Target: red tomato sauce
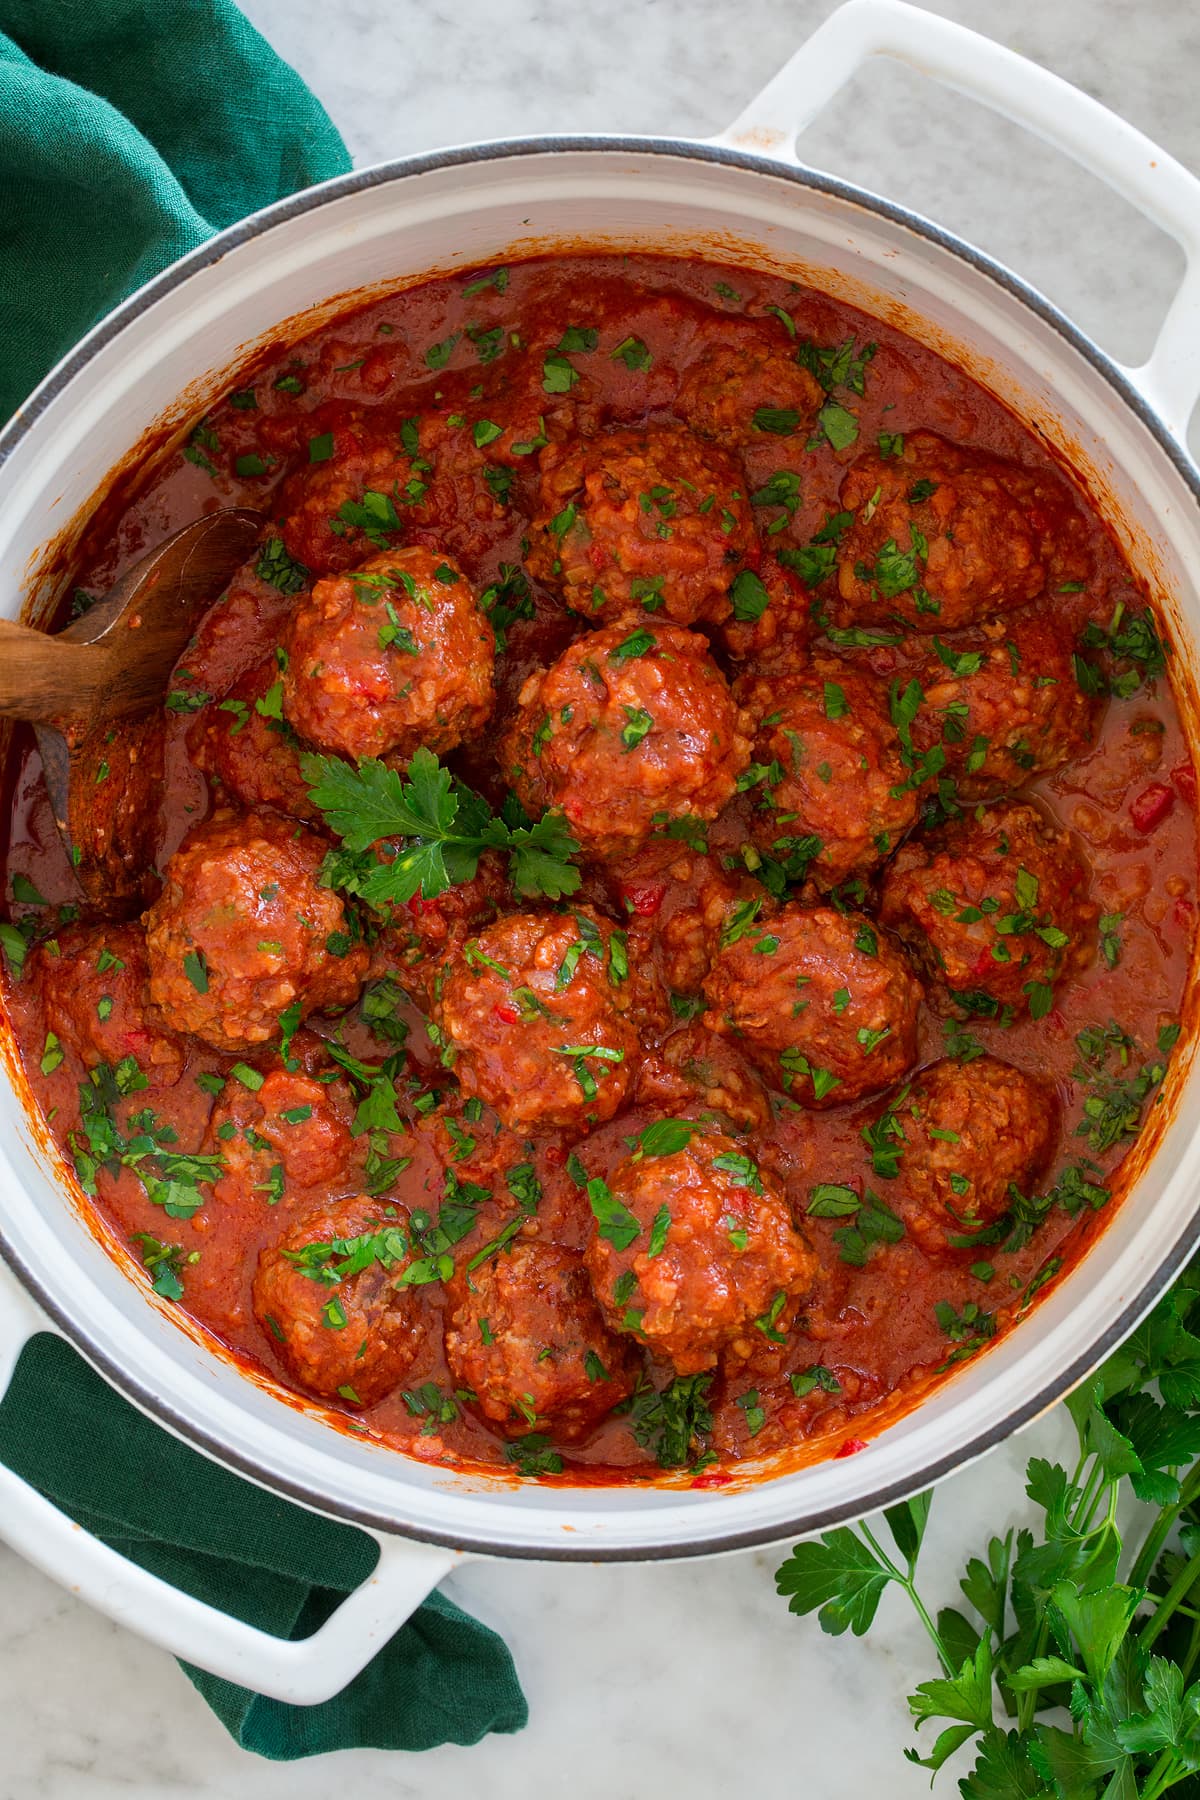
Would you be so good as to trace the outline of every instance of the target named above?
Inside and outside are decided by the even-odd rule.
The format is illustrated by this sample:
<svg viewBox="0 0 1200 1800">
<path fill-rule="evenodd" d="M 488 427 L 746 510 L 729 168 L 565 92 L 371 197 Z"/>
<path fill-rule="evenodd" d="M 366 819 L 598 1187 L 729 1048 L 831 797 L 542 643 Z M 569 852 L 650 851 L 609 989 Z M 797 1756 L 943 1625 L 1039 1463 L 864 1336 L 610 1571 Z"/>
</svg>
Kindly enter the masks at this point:
<svg viewBox="0 0 1200 1800">
<path fill-rule="evenodd" d="M 6 1000 L 34 1093 L 99 1217 L 166 1295 L 245 1363 L 327 1404 L 348 1429 L 430 1461 L 587 1481 L 651 1480 L 667 1467 L 708 1486 L 747 1458 L 853 1454 L 882 1423 L 1016 1324 L 1119 1204 L 1121 1164 L 1153 1109 L 1183 1007 L 1196 923 L 1195 769 L 1172 689 L 1166 629 L 1100 513 L 1034 434 L 967 375 L 886 324 L 774 275 L 663 258 L 578 255 L 433 281 L 376 302 L 258 361 L 173 455 L 138 473 L 98 512 L 77 560 L 76 588 L 94 596 L 172 530 L 218 505 L 262 509 L 265 545 L 201 623 L 171 683 L 153 856 L 138 894 L 99 915 L 84 908 L 47 804 L 33 741 L 15 738 L 6 860 L 10 916 L 31 948 L 9 958 Z M 377 916 L 344 895 L 350 940 L 328 992 L 371 996 L 311 1011 L 279 1060 L 278 1005 L 267 1038 L 219 1047 L 206 1035 L 223 1001 L 214 970 L 164 1012 L 145 989 L 143 907 L 153 959 L 171 938 L 159 878 L 213 807 L 290 818 L 331 850 L 337 836 L 289 765 L 254 804 L 240 788 L 297 742 L 271 730 L 298 672 L 276 659 L 302 605 L 375 557 L 420 552 L 463 584 L 496 640 L 493 708 L 441 753 L 446 767 L 500 809 L 527 684 L 615 617 L 630 634 L 690 630 L 723 692 L 816 669 L 828 692 L 836 659 L 876 684 L 887 741 L 914 796 L 911 824 L 834 886 L 802 867 L 769 883 L 760 804 L 788 772 L 755 774 L 763 714 L 697 749 L 667 673 L 622 647 L 619 679 L 641 680 L 623 740 L 574 793 L 594 733 L 526 789 L 586 834 L 598 803 L 606 829 L 569 899 L 520 893 L 494 850 L 470 879 Z M 1028 806 L 1086 866 L 1086 902 L 1070 932 L 1030 910 L 1031 993 L 1013 1008 L 951 1004 L 908 925 L 899 949 L 923 983 L 912 1056 L 896 1080 L 854 1095 L 865 1024 L 836 1073 L 754 1035 L 791 1027 L 775 999 L 747 1037 L 712 1017 L 711 966 L 751 930 L 767 946 L 782 909 L 876 918 L 895 858 L 985 806 Z M 1079 652 L 1095 705 L 1089 740 L 1045 770 L 1015 733 L 1016 778 L 978 800 L 921 775 L 903 735 L 905 688 L 928 684 L 935 637 L 947 669 L 1007 643 L 1025 620 Z M 998 1218 L 923 1231 L 877 1121 L 927 1067 L 948 1057 L 969 1074 L 986 1052 L 1034 1083 L 1053 1142 Z M 670 1157 L 628 1166 L 642 1132 L 668 1118 L 731 1140 L 755 1170 L 750 1189 L 799 1247 L 757 1300 L 724 1239 L 677 1263 L 673 1357 L 647 1334 L 662 1298 L 654 1256 L 639 1264 L 642 1303 L 620 1313 L 617 1245 L 602 1205 L 662 1202 L 669 1241 L 695 1170 Z M 627 946 L 628 975 L 598 962 L 571 1015 L 590 1046 L 618 1044 L 601 1079 L 624 1084 L 612 1116 L 586 1090 L 595 1062 L 530 1061 L 537 1006 L 468 953 L 508 914 L 568 915 Z M 431 1272 L 396 1292 L 404 1257 L 338 1283 L 277 1256 L 280 1239 L 365 1194 L 373 1229 L 393 1222 Z M 724 547 L 691 483 L 657 479 L 684 435 L 704 466 L 735 471 L 717 506 L 732 518 Z M 379 1395 L 321 1391 L 296 1370 L 329 1370 L 361 1321 Z M 969 600 L 993 570 L 1000 599 L 941 632 L 919 616 L 935 570 Z M 307 1310 L 304 1345 L 254 1298 L 263 1253 L 279 1262 L 274 1291 Z M 447 718 L 474 640 L 457 620 L 433 704 Z M 363 674 L 322 701 L 333 731 L 380 702 Z M 853 763 L 821 803 L 852 845 L 860 779 Z M 446 1250 L 428 1232 L 465 1182 L 470 1224 Z M 508 1336 L 499 1375 L 471 1297 L 485 1288 Z M 661 782 L 661 824 L 626 826 L 645 769 Z M 939 485 L 961 503 L 936 557 L 925 518 Z M 809 991 L 836 1036 L 844 1003 L 819 960 Z M 533 1098 L 519 1128 L 501 1128 L 510 1097 L 472 1098 L 505 1079 Z M 891 491 L 888 474 L 925 432 L 940 444 Z M 116 1126 L 126 1156 L 104 1158 L 90 1110 Z M 96 1078 L 127 1058 L 148 1082 L 121 1090 Z M 841 484 L 868 457 L 867 498 L 846 509 Z M 651 471 L 626 504 L 610 490 L 632 462 Z M 568 489 L 578 447 L 598 465 L 594 487 Z M 707 818 L 680 799 L 698 757 Z M 867 546 L 843 578 L 835 565 L 853 532 Z M 536 1117 L 558 1086 L 570 1104 L 541 1129 Z M 884 558 L 908 554 L 913 580 L 887 579 Z M 867 589 L 883 623 L 855 633 Z M 171 1188 L 170 1151 L 200 1164 Z M 104 932 L 127 952 L 95 955 Z"/>
</svg>

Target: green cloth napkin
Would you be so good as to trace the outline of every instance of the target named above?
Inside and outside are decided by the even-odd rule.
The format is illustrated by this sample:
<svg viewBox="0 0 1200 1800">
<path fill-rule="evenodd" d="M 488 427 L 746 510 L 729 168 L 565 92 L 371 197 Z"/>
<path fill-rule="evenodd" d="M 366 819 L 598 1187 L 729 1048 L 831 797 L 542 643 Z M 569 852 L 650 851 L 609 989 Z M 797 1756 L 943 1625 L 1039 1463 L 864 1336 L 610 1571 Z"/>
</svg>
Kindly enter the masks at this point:
<svg viewBox="0 0 1200 1800">
<path fill-rule="evenodd" d="M 307 88 L 226 0 L 0 0 L 0 419 L 7 417 L 57 359 L 122 297 L 214 232 L 287 193 L 346 170 L 350 160 L 335 128 Z M 27 1346 L 0 1410 L 0 1459 L 112 1547 L 181 1588 L 278 1636 L 309 1635 L 371 1570 L 376 1548 L 363 1533 L 316 1517 L 241 1481 L 161 1431 L 120 1398 L 61 1340 L 45 1334 Z M 193 1682 L 241 1747 L 278 1761 L 349 1747 L 420 1749 L 521 1729 L 528 1714 L 508 1650 L 496 1635 L 435 1594 L 339 1697 L 315 1708 L 292 1708 L 183 1665 Z"/>
<path fill-rule="evenodd" d="M 54 362 L 119 301 L 172 261 L 250 213 L 296 190 L 347 171 L 351 161 L 335 127 L 303 83 L 227 0 L 0 0 L 0 419 L 6 418 Z"/>
<path fill-rule="evenodd" d="M 373 1567 L 376 1547 L 363 1533 L 313 1515 L 246 1482 L 178 1442 L 125 1402 L 61 1339 L 44 1333 L 26 1346 L 0 1408 L 0 1460 L 112 1547 L 173 1584 L 278 1637 L 309 1636 Z M 278 1761 L 348 1747 L 424 1749 L 446 1742 L 473 1744 L 490 1731 L 517 1731 L 528 1712 L 507 1649 L 495 1634 L 435 1594 L 339 1696 L 313 1708 L 272 1701 L 184 1664 L 188 1676 L 242 1747 Z"/>
</svg>

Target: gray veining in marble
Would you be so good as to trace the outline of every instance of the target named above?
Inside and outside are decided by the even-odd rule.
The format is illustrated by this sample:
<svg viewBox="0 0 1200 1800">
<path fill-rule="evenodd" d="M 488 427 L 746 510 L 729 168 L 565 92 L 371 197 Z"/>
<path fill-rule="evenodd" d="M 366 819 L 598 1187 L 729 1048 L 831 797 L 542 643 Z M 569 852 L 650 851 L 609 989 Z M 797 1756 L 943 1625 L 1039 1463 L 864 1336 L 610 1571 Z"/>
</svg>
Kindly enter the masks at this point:
<svg viewBox="0 0 1200 1800">
<path fill-rule="evenodd" d="M 235 1749 L 169 1658 L 109 1624 L 0 1548 L 0 1717 L 7 1727 L 0 1762 L 0 1800 L 326 1800 L 334 1785 L 397 1800 L 460 1800 L 484 1787 L 495 1800 L 569 1788 L 574 1800 L 639 1800 L 679 1791 L 701 1800 L 754 1791 L 805 1800 L 856 1800 L 866 1792 L 919 1800 L 929 1779 L 901 1759 L 910 1734 L 903 1694 L 933 1669 L 918 1625 L 890 1596 L 869 1639 L 825 1639 L 814 1623 L 791 1618 L 773 1592 L 773 1552 L 689 1565 L 604 1569 L 479 1564 L 457 1576 L 454 1595 L 505 1634 L 513 1647 L 534 1714 L 524 1735 L 416 1758 L 359 1753 L 283 1768 L 258 1763 Z M 470 139 L 557 129 L 704 134 L 724 126 L 832 6 L 820 0 L 615 0 L 565 8 L 537 0 L 427 0 L 244 0 L 245 10 L 322 96 L 360 163 Z M 1003 257 L 1128 360 L 1145 353 L 1177 263 L 1172 246 L 1080 171 L 1011 128 L 895 67 L 872 69 L 803 140 L 808 160 L 918 207 Z M 1200 170 L 1200 12 L 1187 0 L 953 0 L 932 9 L 988 32 L 1078 83 Z M 987 1534 L 1026 1517 L 1021 1476 L 1025 1455 L 1054 1450 L 1062 1425 L 1053 1417 L 942 1488 L 935 1506 L 924 1586 L 933 1605 L 953 1602 L 960 1558 Z"/>
</svg>

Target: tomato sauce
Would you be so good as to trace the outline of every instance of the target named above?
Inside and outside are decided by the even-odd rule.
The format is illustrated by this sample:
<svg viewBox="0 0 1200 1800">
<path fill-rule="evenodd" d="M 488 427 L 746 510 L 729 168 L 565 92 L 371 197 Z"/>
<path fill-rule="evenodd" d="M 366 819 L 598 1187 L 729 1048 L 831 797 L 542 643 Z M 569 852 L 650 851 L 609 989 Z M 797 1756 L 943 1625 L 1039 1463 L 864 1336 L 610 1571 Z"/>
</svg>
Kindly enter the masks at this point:
<svg viewBox="0 0 1200 1800">
<path fill-rule="evenodd" d="M 845 471 L 865 452 L 924 431 L 1073 488 L 1077 561 L 1088 573 L 1032 601 L 1110 687 L 1090 745 L 1019 791 L 1079 847 L 1089 867 L 1094 929 L 1084 964 L 1057 982 L 1042 1015 L 953 1017 L 928 997 L 919 1009 L 916 1067 L 989 1053 L 1034 1076 L 1057 1106 L 1055 1149 L 1036 1186 L 1049 1195 L 1067 1168 L 1085 1166 L 1086 1200 L 1043 1207 L 1024 1232 L 994 1233 L 975 1254 L 928 1255 L 907 1231 L 852 1237 L 868 1189 L 894 1220 L 903 1177 L 867 1139 L 888 1096 L 813 1109 L 768 1086 L 733 1043 L 725 1120 L 785 1199 L 820 1268 L 811 1293 L 712 1363 L 694 1397 L 681 1454 L 664 1459 L 662 1435 L 638 1424 L 673 1372 L 649 1356 L 640 1411 L 626 1401 L 583 1436 L 486 1416 L 446 1362 L 440 1281 L 416 1289 L 416 1350 L 403 1380 L 372 1404 L 332 1398 L 329 1411 L 346 1428 L 425 1460 L 587 1481 L 666 1478 L 710 1485 L 747 1458 L 852 1454 L 891 1416 L 1017 1323 L 1120 1203 L 1120 1165 L 1152 1111 L 1183 1008 L 1196 924 L 1196 773 L 1171 684 L 1165 628 L 1099 511 L 1035 435 L 969 376 L 891 327 L 778 276 L 701 262 L 580 254 L 436 280 L 380 300 L 258 360 L 176 451 L 148 467 L 98 512 L 76 560 L 75 587 L 95 596 L 171 531 L 218 505 L 261 508 L 267 541 L 315 544 L 327 518 L 297 526 L 305 475 L 328 467 L 338 505 L 376 479 L 351 474 L 361 420 L 420 421 L 439 446 L 467 430 L 494 472 L 482 486 L 478 461 L 438 463 L 407 524 L 401 487 L 385 542 L 448 554 L 490 606 L 498 637 L 493 718 L 444 760 L 495 807 L 509 784 L 498 751 L 526 684 L 590 628 L 545 580 L 512 582 L 529 556 L 540 460 L 561 443 L 678 420 L 678 396 L 713 339 L 754 324 L 790 362 L 815 370 L 821 406 L 813 429 L 731 428 L 757 535 L 742 561 L 765 580 L 781 550 L 798 558 L 838 514 Z M 316 1134 L 284 1168 L 256 1108 L 273 1047 L 225 1051 L 182 1033 L 177 1079 L 108 1098 L 126 1140 L 146 1107 L 183 1155 L 232 1156 L 213 1109 L 231 1108 L 259 1178 L 205 1180 L 191 1214 L 171 1217 L 132 1161 L 82 1171 L 103 1226 L 218 1343 L 290 1388 L 297 1384 L 254 1308 L 258 1259 L 299 1218 L 375 1179 L 379 1205 L 436 1216 L 446 1187 L 445 1117 L 453 1118 L 458 1169 L 483 1195 L 458 1255 L 483 1249 L 519 1215 L 521 1234 L 581 1255 L 597 1229 L 586 1182 L 610 1182 L 639 1134 L 664 1116 L 699 1117 L 698 1090 L 672 1084 L 671 1036 L 694 1029 L 704 1001 L 672 989 L 670 936 L 727 880 L 731 905 L 757 894 L 764 928 L 778 903 L 819 899 L 800 879 L 785 893 L 761 885 L 751 786 L 736 794 L 701 833 L 586 862 L 576 902 L 629 931 L 638 948 L 631 1015 L 655 1064 L 610 1121 L 521 1135 L 541 1201 L 515 1216 L 495 1115 L 465 1102 L 426 1025 L 433 989 L 407 977 L 386 991 L 389 1027 L 381 1033 L 359 1007 L 309 1018 L 294 1045 L 295 1081 L 313 1070 L 327 1097 L 297 1128 Z M 220 700 L 274 654 L 298 601 L 254 562 L 201 624 L 163 717 L 165 769 L 153 864 L 140 895 L 111 910 L 132 920 L 157 891 L 159 874 L 214 802 L 193 750 L 201 693 L 221 729 Z M 31 946 L 66 935 L 81 901 L 45 797 L 35 744 L 15 737 L 5 869 L 11 919 Z M 17 978 L 10 934 L 6 1001 L 32 1087 L 56 1140 L 77 1157 L 88 1062 L 49 1025 L 45 979 Z M 902 630 L 823 643 L 896 695 L 924 663 L 930 639 Z M 474 884 L 408 906 L 406 930 L 460 954 L 477 886 L 520 908 L 485 858 Z M 784 667 L 752 606 L 744 617 L 700 619 L 724 675 Z M 394 1055 L 395 1129 L 362 1127 L 363 1082 L 322 1057 L 325 1044 L 373 1068 Z M 1149 617 L 1168 665 L 1116 648 L 1122 620 Z M 819 638 L 830 585 L 801 579 L 787 589 Z M 557 1329 L 549 1296 L 531 1290 L 525 1326 L 531 1342 Z M 669 1026 L 638 1014 L 652 977 L 673 993 Z M 879 870 L 841 903 L 873 914 Z M 812 1208 L 816 1189 L 852 1193 L 841 1213 Z M 101 996 L 136 1013 L 145 999 L 131 989 Z M 493 1023 L 508 1031 L 522 1014 L 504 999 Z M 370 978 L 386 981 L 386 954 L 376 952 Z M 945 632 L 951 650 L 980 640 Z M 722 582 L 719 556 L 702 578 Z"/>
</svg>

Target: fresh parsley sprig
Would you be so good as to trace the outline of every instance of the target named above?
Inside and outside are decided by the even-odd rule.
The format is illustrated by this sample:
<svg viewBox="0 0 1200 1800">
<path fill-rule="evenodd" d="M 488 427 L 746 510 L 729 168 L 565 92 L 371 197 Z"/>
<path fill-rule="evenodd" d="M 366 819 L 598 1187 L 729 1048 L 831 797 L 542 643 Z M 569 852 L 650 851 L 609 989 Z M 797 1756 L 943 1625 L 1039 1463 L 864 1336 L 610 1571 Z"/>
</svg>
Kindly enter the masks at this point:
<svg viewBox="0 0 1200 1800">
<path fill-rule="evenodd" d="M 936 1651 L 941 1673 L 919 1684 L 908 1700 L 916 1725 L 936 1721 L 942 1727 L 926 1756 L 908 1749 L 908 1759 L 936 1773 L 959 1749 L 974 1745 L 975 1766 L 958 1784 L 963 1800 L 1155 1800 L 1175 1788 L 1183 1800 L 1200 1791 L 1200 1320 L 1200 1258 L 1131 1337 L 1066 1403 L 1079 1441 L 1074 1469 L 1036 1457 L 1028 1462 L 1026 1493 L 1042 1516 L 1039 1527 L 991 1537 L 983 1554 L 969 1560 L 960 1586 L 970 1611 L 945 1607 L 934 1617 L 916 1587 L 916 1567 L 930 1511 L 929 1493 L 887 1510 L 884 1516 L 898 1555 L 888 1550 L 868 1524 L 828 1532 L 817 1542 L 797 1545 L 777 1573 L 778 1589 L 800 1615 L 815 1611 L 825 1632 L 865 1634 L 888 1585 L 906 1593 Z"/>
<path fill-rule="evenodd" d="M 513 801 L 497 816 L 480 796 L 451 774 L 431 751 L 421 747 L 410 761 L 407 778 L 378 760 L 368 760 L 356 767 L 338 757 L 307 754 L 300 760 L 310 797 L 345 848 L 327 863 L 326 877 L 373 906 L 406 903 L 418 895 L 431 900 L 453 885 L 472 879 L 484 850 L 491 848 L 507 854 L 512 883 L 520 894 L 557 900 L 577 891 L 581 873 L 571 859 L 580 850 L 561 813 L 550 812 L 531 822 Z"/>
</svg>

